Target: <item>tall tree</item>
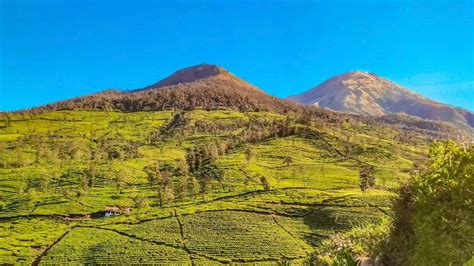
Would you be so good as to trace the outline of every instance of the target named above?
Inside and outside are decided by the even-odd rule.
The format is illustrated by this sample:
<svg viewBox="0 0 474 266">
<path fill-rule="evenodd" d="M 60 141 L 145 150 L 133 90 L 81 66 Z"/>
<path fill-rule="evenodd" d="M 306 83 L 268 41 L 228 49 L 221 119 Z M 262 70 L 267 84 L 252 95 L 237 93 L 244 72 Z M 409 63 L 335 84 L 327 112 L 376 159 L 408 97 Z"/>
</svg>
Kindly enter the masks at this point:
<svg viewBox="0 0 474 266">
<path fill-rule="evenodd" d="M 164 206 L 163 205 L 174 198 L 174 194 L 172 189 L 171 186 L 171 176 L 169 172 L 167 171 L 161 171 L 161 177 L 158 181 L 159 188 L 158 186 L 157 190 L 159 201 L 160 208 Z"/>
<path fill-rule="evenodd" d="M 119 194 L 121 194 L 123 189 L 127 184 L 126 180 L 127 180 L 128 173 L 129 172 L 124 169 L 115 169 L 114 171 L 114 175 L 113 180 L 115 184 L 117 190 Z"/>
<path fill-rule="evenodd" d="M 211 179 L 208 173 L 204 172 L 205 173 L 202 173 L 199 179 L 200 189 L 200 193 L 202 197 L 208 192 Z"/>
<path fill-rule="evenodd" d="M 248 145 L 245 150 L 245 157 L 247 162 L 249 162 L 253 159 L 255 158 L 256 154 L 255 150 L 254 149 L 251 145 Z"/>
<path fill-rule="evenodd" d="M 260 176 L 260 181 L 265 191 L 266 190 L 270 190 L 270 185 L 268 179 L 264 176 Z"/>
<path fill-rule="evenodd" d="M 148 183 L 152 189 L 156 184 L 158 184 L 162 178 L 162 174 L 160 168 L 160 166 L 157 162 L 156 164 L 147 166 L 144 169 L 144 170 L 147 175 L 147 179 Z"/>
<path fill-rule="evenodd" d="M 182 177 L 181 175 L 179 182 L 176 187 L 175 189 L 176 191 L 176 193 L 175 193 L 178 200 L 182 201 L 186 198 L 187 194 L 188 186 L 189 181 L 190 181 L 188 176 L 187 175 L 183 175 Z"/>
<path fill-rule="evenodd" d="M 5 126 L 6 128 L 11 126 L 11 119 L 7 114 L 5 122 Z"/>
<path fill-rule="evenodd" d="M 94 187 L 96 182 L 97 172 L 96 166 L 93 162 L 92 164 L 90 164 L 88 168 L 84 171 L 84 175 L 86 176 L 88 182 L 88 186 L 89 188 L 93 188 Z"/>
<path fill-rule="evenodd" d="M 6 143 L 4 142 L 0 142 L 0 167 L 2 168 L 6 168 L 7 166 L 6 157 L 7 157 L 5 153 L 6 147 Z"/>
<path fill-rule="evenodd" d="M 189 186 L 188 188 L 190 196 L 194 199 L 196 199 L 196 197 L 199 193 L 201 189 L 200 186 L 199 182 L 197 180 L 193 175 L 190 179 Z"/>
<path fill-rule="evenodd" d="M 39 172 L 38 176 L 40 180 L 41 190 L 44 192 L 48 192 L 50 187 L 51 179 L 50 173 L 49 173 L 43 169 Z"/>
<path fill-rule="evenodd" d="M 359 172 L 360 182 L 360 187 L 363 192 L 367 191 L 366 190 L 375 186 L 375 180 L 374 171 L 374 167 L 372 166 L 363 166 Z"/>
<path fill-rule="evenodd" d="M 185 159 L 180 159 L 178 162 L 178 170 L 180 174 L 184 176 L 184 175 L 188 175 L 189 173 L 189 168 L 188 164 Z"/>
<path fill-rule="evenodd" d="M 217 177 L 218 181 L 221 186 L 221 187 L 224 191 L 224 184 L 227 178 L 227 172 L 224 170 L 223 170 L 219 172 Z"/>
<path fill-rule="evenodd" d="M 290 156 L 285 156 L 284 158 L 284 162 L 286 166 L 287 170 L 293 161 L 292 157 Z"/>
</svg>

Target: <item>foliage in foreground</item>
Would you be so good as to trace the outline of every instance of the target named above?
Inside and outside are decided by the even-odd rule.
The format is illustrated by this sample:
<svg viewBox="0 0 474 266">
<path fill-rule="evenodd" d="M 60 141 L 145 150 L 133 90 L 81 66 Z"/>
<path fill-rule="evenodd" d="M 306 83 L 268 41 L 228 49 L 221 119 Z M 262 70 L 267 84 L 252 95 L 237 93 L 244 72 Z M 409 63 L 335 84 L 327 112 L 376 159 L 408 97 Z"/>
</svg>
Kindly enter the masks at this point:
<svg viewBox="0 0 474 266">
<path fill-rule="evenodd" d="M 312 257 L 312 263 L 318 265 L 358 265 L 360 262 L 360 258 L 378 258 L 381 253 L 381 249 L 388 236 L 389 231 L 391 224 L 389 219 L 383 219 L 380 223 L 375 224 L 371 223 L 363 226 L 356 227 L 345 233 L 337 233 L 332 235 L 327 239 L 323 240 L 321 243 L 316 249 Z"/>
<path fill-rule="evenodd" d="M 474 145 L 466 148 L 450 141 L 448 142 L 434 142 L 430 149 L 430 160 L 427 168 L 418 175 L 409 183 L 400 188 L 400 193 L 394 204 L 394 227 L 386 247 L 384 259 L 386 265 L 457 265 L 465 263 L 473 256 L 474 246 L 474 209 L 472 208 L 474 199 Z"/>
</svg>

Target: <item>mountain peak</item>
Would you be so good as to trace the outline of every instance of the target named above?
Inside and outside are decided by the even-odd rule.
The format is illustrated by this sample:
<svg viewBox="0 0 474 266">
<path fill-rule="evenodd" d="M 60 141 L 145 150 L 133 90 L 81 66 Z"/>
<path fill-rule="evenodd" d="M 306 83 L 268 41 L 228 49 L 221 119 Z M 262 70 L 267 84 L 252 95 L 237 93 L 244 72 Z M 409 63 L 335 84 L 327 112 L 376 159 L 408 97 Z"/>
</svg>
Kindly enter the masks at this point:
<svg viewBox="0 0 474 266">
<path fill-rule="evenodd" d="M 344 76 L 364 76 L 369 75 L 369 72 L 360 70 L 352 70 L 354 71 L 350 71 L 340 75 Z"/>
<path fill-rule="evenodd" d="M 214 77 L 222 75 L 232 75 L 225 69 L 217 65 L 209 64 L 201 64 L 189 67 L 179 70 L 175 72 L 171 75 L 164 79 L 143 89 L 154 89 L 168 86 L 177 85 L 183 83 L 188 83 L 203 79 Z"/>
<path fill-rule="evenodd" d="M 172 75 L 178 75 L 182 77 L 188 77 L 191 79 L 200 79 L 225 73 L 228 73 L 228 71 L 222 67 L 218 66 L 219 65 L 207 64 L 201 64 L 189 67 L 177 71 Z"/>
<path fill-rule="evenodd" d="M 355 71 L 350 71 L 336 76 L 333 78 L 338 78 L 343 80 L 352 79 L 380 79 L 384 80 L 384 79 L 377 75 L 373 73 L 371 73 L 367 71 L 357 70 L 353 70 Z"/>
<path fill-rule="evenodd" d="M 166 78 L 160 81 L 137 91 L 152 89 L 159 89 L 165 87 L 171 86 L 175 86 L 181 84 L 198 82 L 202 80 L 212 80 L 212 83 L 216 84 L 219 82 L 231 83 L 238 87 L 245 88 L 261 92 L 264 92 L 254 86 L 240 79 L 228 71 L 224 68 L 220 66 L 211 64 L 201 64 L 182 69 L 175 72 Z"/>
</svg>

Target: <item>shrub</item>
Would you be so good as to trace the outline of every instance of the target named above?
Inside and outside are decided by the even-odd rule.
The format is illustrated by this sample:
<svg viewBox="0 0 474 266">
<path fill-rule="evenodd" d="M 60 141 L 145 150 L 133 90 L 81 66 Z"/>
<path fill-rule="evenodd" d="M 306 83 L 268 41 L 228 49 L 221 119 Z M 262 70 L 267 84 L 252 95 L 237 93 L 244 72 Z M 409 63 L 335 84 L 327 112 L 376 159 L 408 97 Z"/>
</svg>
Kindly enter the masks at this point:
<svg viewBox="0 0 474 266">
<path fill-rule="evenodd" d="M 473 255 L 474 245 L 474 209 L 472 208 L 474 200 L 474 146 L 464 148 L 452 141 L 446 142 L 434 142 L 430 148 L 430 160 L 426 169 L 416 176 L 407 184 L 401 186 L 399 194 L 394 203 L 394 227 L 385 249 L 384 261 L 388 265 L 456 265 L 464 263 Z"/>
<path fill-rule="evenodd" d="M 381 223 L 373 224 L 368 224 L 354 228 L 347 232 L 332 235 L 327 239 L 322 241 L 316 250 L 313 256 L 313 264 L 320 265 L 357 265 L 357 258 L 362 257 L 369 257 L 374 259 L 379 257 L 381 253 L 381 249 L 388 236 L 391 223 L 388 219 L 382 219 Z"/>
</svg>

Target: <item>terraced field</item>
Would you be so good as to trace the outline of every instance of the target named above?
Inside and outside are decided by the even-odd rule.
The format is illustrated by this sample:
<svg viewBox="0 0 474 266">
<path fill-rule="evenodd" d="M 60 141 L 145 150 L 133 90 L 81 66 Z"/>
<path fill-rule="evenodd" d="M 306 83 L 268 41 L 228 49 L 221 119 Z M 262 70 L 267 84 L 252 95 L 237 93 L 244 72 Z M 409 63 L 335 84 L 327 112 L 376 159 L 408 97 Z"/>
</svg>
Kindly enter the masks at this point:
<svg viewBox="0 0 474 266">
<path fill-rule="evenodd" d="M 249 113 L 196 110 L 182 113 L 173 111 L 128 113 L 80 111 L 61 111 L 35 115 L 16 115 L 11 118 L 11 126 L 0 129 L 0 262 L 10 264 L 122 264 L 165 263 L 208 265 L 213 264 L 302 264 L 321 242 L 337 232 L 344 232 L 368 223 L 376 223 L 388 214 L 391 194 L 397 183 L 407 177 L 414 161 L 422 160 L 427 152 L 425 144 L 401 143 L 395 140 L 391 131 L 372 134 L 362 125 L 354 125 L 353 133 L 349 134 L 337 127 L 308 126 L 295 122 L 288 126 L 287 117 L 270 113 Z M 365 192 L 360 191 L 359 171 L 366 163 L 375 167 L 376 185 Z M 116 217 L 102 217 L 107 206 L 131 207 L 132 211 Z M 150 166 L 159 165 L 161 172 L 159 181 L 150 180 Z M 164 175 L 169 179 L 164 186 Z"/>
</svg>

